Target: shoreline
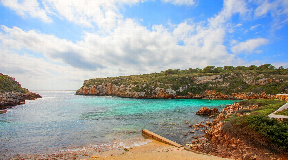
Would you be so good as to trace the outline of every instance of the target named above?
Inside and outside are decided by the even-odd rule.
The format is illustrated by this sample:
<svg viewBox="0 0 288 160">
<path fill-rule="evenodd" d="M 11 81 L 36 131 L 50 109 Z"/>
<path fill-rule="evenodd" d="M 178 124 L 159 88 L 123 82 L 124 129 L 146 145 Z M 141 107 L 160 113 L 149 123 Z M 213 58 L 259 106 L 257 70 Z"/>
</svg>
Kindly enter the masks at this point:
<svg viewBox="0 0 288 160">
<path fill-rule="evenodd" d="M 235 102 L 234 104 L 226 106 L 215 119 L 212 123 L 212 125 L 205 134 L 203 139 L 196 141 L 190 145 L 188 145 L 192 150 L 217 156 L 221 157 L 237 159 L 260 159 L 283 160 L 288 158 L 287 152 L 286 152 L 281 148 L 277 147 L 273 144 L 266 138 L 255 131 L 246 127 L 243 131 L 241 127 L 236 128 L 232 122 L 234 120 L 228 120 L 229 118 L 234 116 L 241 117 L 250 115 L 252 113 L 244 112 L 239 112 L 241 111 L 250 110 L 251 112 L 260 108 L 260 104 L 247 104 L 239 102 Z M 247 134 L 248 131 L 251 135 Z"/>
<path fill-rule="evenodd" d="M 121 93 L 122 92 L 112 93 L 100 93 L 100 91 L 94 91 L 94 88 L 85 88 L 84 86 L 84 89 L 81 88 L 76 91 L 75 95 L 86 96 L 109 96 L 123 98 L 147 99 L 198 99 L 219 100 L 240 100 L 261 99 L 275 99 L 276 95 L 267 94 L 263 92 L 259 94 L 250 92 L 245 92 L 233 93 L 229 95 L 223 94 L 214 90 L 206 90 L 204 93 L 198 94 L 183 95 L 171 94 L 164 93 L 159 95 L 160 94 L 150 95 L 141 95 L 140 97 L 138 92 L 129 92 L 125 94 Z"/>
<path fill-rule="evenodd" d="M 188 160 L 192 159 L 197 160 L 203 160 L 207 159 L 212 160 L 219 160 L 224 158 L 222 158 L 210 155 L 206 155 L 197 153 L 190 151 L 185 150 L 183 147 L 181 148 L 176 147 L 153 140 L 155 141 L 153 141 L 145 145 L 135 147 L 127 149 L 124 149 L 124 151 L 113 151 L 103 152 L 101 155 L 100 153 L 97 159 L 102 160 L 111 160 L 118 159 L 116 160 L 137 159 L 147 160 L 156 159 L 160 159 L 173 160 L 175 159 Z M 93 158 L 88 158 L 85 160 L 91 160 L 95 158 Z M 96 156 L 98 155 L 93 155 Z"/>
<path fill-rule="evenodd" d="M 146 144 L 141 145 L 127 148 L 121 147 L 115 148 L 108 150 L 103 151 L 95 149 L 90 148 L 86 148 L 75 150 L 58 151 L 58 152 L 46 154 L 35 154 L 21 155 L 17 155 L 11 158 L 11 160 L 22 159 L 66 159 L 87 160 L 93 160 L 97 159 L 102 160 L 113 160 L 140 159 L 144 160 L 159 159 L 172 160 L 176 159 L 187 160 L 207 160 L 205 159 L 214 160 L 230 160 L 227 158 L 223 158 L 205 154 L 199 152 L 189 151 L 182 147 L 180 148 L 163 143 L 155 140 L 152 140 Z"/>
</svg>

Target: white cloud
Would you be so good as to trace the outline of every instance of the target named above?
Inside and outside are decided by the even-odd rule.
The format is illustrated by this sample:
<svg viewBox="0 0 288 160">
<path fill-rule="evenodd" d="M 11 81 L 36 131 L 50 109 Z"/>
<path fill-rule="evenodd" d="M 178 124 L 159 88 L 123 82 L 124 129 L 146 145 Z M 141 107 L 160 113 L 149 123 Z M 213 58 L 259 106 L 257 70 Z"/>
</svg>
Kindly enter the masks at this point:
<svg viewBox="0 0 288 160">
<path fill-rule="evenodd" d="M 2 26 L 4 33 L 0 34 L 0 39 L 2 43 L 1 46 L 10 49 L 16 49 L 18 50 L 25 49 L 33 51 L 35 53 L 43 54 L 47 58 L 54 61 L 68 64 L 73 66 L 76 68 L 88 69 L 91 70 L 99 68 L 103 68 L 103 66 L 96 62 L 90 60 L 89 54 L 87 53 L 86 49 L 78 45 L 64 39 L 60 39 L 52 35 L 48 35 L 36 32 L 32 30 L 26 32 L 21 29 L 17 27 L 9 28 L 5 26 Z"/>
<path fill-rule="evenodd" d="M 118 8 L 116 6 L 115 2 L 111 0 L 101 1 L 85 1 L 71 0 L 67 1 L 51 0 L 45 0 L 46 4 L 50 5 L 50 9 L 54 11 L 57 15 L 66 19 L 71 22 L 88 27 L 93 27 L 94 25 L 95 24 L 102 28 L 103 27 L 109 29 L 113 28 L 116 24 L 117 23 L 117 19 L 121 18 L 121 16 L 118 12 Z"/>
<path fill-rule="evenodd" d="M 233 40 L 230 41 L 230 45 L 233 46 L 238 43 L 238 41 L 233 39 Z"/>
<path fill-rule="evenodd" d="M 161 25 L 154 25 L 152 31 L 148 30 L 147 28 L 136 23 L 131 19 L 127 19 L 120 23 L 111 33 L 103 35 L 86 32 L 82 40 L 75 43 L 49 35 L 32 30 L 26 31 L 16 27 L 10 28 L 2 26 L 3 32 L 0 32 L 1 47 L 11 50 L 18 50 L 20 52 L 24 50 L 28 50 L 33 52 L 33 54 L 41 54 L 51 62 L 58 64 L 63 64 L 70 68 L 80 71 L 100 72 L 107 73 L 115 73 L 113 75 L 149 73 L 164 70 L 168 68 L 178 68 L 185 69 L 191 67 L 204 67 L 207 65 L 215 65 L 228 64 L 232 63 L 234 56 L 228 53 L 223 43 L 225 33 L 223 29 L 210 29 L 200 24 L 189 24 L 186 22 L 177 25 L 173 32 L 168 32 L 168 29 Z M 181 46 L 177 45 L 179 40 L 183 40 L 187 45 Z M 60 67 L 60 70 L 64 70 L 67 74 L 73 74 Z"/>
<path fill-rule="evenodd" d="M 266 0 L 264 2 L 262 1 L 260 6 L 257 7 L 254 14 L 255 14 L 256 18 L 257 17 L 265 16 L 269 11 L 277 9 L 278 3 L 279 2 L 275 1 L 271 3 L 270 3 Z"/>
<path fill-rule="evenodd" d="M 38 0 L 24 0 L 19 2 L 16 0 L 1 0 L 2 4 L 12 10 L 16 11 L 17 14 L 23 17 L 32 16 L 30 17 L 39 18 L 45 22 L 52 22 L 51 15 L 55 15 L 61 17 L 59 18 L 64 18 L 73 23 L 86 27 L 92 27 L 96 26 L 102 29 L 111 30 L 117 25 L 118 21 L 122 20 L 123 15 L 119 13 L 118 7 L 122 5 L 132 5 L 140 2 L 144 2 L 144 0 L 100 0 L 96 1 L 80 0 L 82 1 L 76 0 L 42 0 L 41 2 L 43 5 L 43 10 L 39 5 Z"/>
<path fill-rule="evenodd" d="M 173 30 L 173 34 L 177 37 L 178 37 L 179 40 L 182 40 L 187 37 L 191 36 L 191 33 L 192 35 L 195 29 L 195 25 L 191 24 L 187 24 L 189 23 L 186 21 L 185 22 L 178 24 L 178 26 Z"/>
<path fill-rule="evenodd" d="M 256 24 L 258 25 L 255 25 L 251 27 L 250 26 L 250 30 L 253 30 L 262 25 L 260 24 Z"/>
<path fill-rule="evenodd" d="M 235 14 L 240 14 L 243 18 L 247 14 L 249 10 L 247 9 L 245 0 L 224 0 L 224 5 L 222 10 L 214 17 L 209 19 L 209 20 L 211 27 L 215 28 L 222 27 L 223 24 L 226 25 L 228 20 Z"/>
<path fill-rule="evenodd" d="M 190 6 L 195 5 L 196 1 L 195 3 L 195 0 L 161 0 L 167 3 L 171 3 L 175 5 L 185 5 Z"/>
<path fill-rule="evenodd" d="M 270 12 L 270 14 L 273 19 L 273 26 L 272 24 L 273 29 L 278 29 L 282 27 L 283 27 L 284 24 L 288 22 L 288 1 L 286 0 L 277 0 L 270 2 L 267 0 L 263 1 L 258 1 L 259 6 L 255 9 L 254 14 L 255 17 L 258 18 L 264 17 L 268 15 Z"/>
<path fill-rule="evenodd" d="M 24 87 L 30 90 L 45 90 L 50 89 L 48 90 L 63 89 L 77 89 L 77 87 L 80 87 L 83 82 L 84 75 L 82 71 L 69 66 L 57 65 L 50 63 L 45 60 L 40 58 L 36 58 L 26 54 L 20 55 L 2 50 L 0 50 L 1 62 L 0 66 L 2 74 L 9 74 L 9 76 L 15 77 L 18 82 Z"/>
<path fill-rule="evenodd" d="M 233 53 L 238 54 L 243 52 L 248 53 L 253 53 L 255 49 L 259 47 L 268 43 L 268 40 L 263 38 L 260 38 L 256 39 L 250 39 L 244 42 L 241 42 L 232 47 L 231 50 Z M 256 51 L 257 53 L 259 52 L 257 51 Z"/>
<path fill-rule="evenodd" d="M 52 19 L 47 15 L 46 11 L 39 7 L 39 2 L 38 4 L 37 0 L 23 0 L 22 3 L 17 1 L 18 0 L 1 0 L 1 3 L 5 6 L 12 10 L 16 11 L 17 14 L 23 17 L 25 17 L 28 15 L 29 15 L 34 18 L 39 18 L 43 21 L 49 23 L 53 22 L 52 21 Z"/>
<path fill-rule="evenodd" d="M 240 23 L 239 23 L 234 27 L 240 27 L 244 25 Z"/>
<path fill-rule="evenodd" d="M 170 24 L 168 28 L 163 25 L 153 25 L 151 30 L 150 30 L 131 19 L 124 19 L 119 12 L 119 6 L 124 5 L 133 5 L 140 2 L 140 0 L 131 0 L 119 1 L 113 0 L 101 1 L 73 0 L 69 1 L 49 0 L 44 0 L 43 4 L 45 8 L 45 15 L 55 15 L 82 26 L 89 27 L 97 26 L 100 32 L 85 32 L 81 40 L 74 42 L 54 36 L 31 30 L 26 31 L 20 28 L 16 27 L 11 28 L 4 26 L 0 30 L 0 56 L 4 57 L 5 61 L 1 58 L 0 63 L 0 68 L 7 73 L 20 77 L 20 81 L 30 76 L 33 80 L 30 83 L 25 80 L 24 84 L 31 88 L 34 82 L 40 89 L 45 88 L 44 84 L 50 87 L 54 85 L 66 89 L 62 86 L 70 86 L 81 85 L 84 79 L 99 77 L 139 74 L 157 72 L 171 68 L 178 68 L 183 69 L 200 67 L 201 68 L 210 65 L 220 66 L 227 65 L 233 65 L 245 63 L 242 59 L 238 58 L 236 54 L 243 53 L 261 53 L 263 50 L 255 50 L 259 47 L 268 43 L 268 40 L 263 38 L 251 39 L 244 42 L 239 42 L 235 40 L 230 40 L 231 50 L 234 54 L 229 54 L 225 45 L 227 38 L 227 32 L 237 27 L 243 26 L 243 23 L 233 24 L 230 23 L 232 16 L 238 14 L 243 17 L 250 12 L 244 0 L 224 0 L 224 6 L 218 14 L 206 21 L 196 23 L 189 19 L 177 24 Z M 195 1 L 178 1 L 166 0 L 164 1 L 178 5 L 195 5 Z M 16 1 L 10 1 L 17 6 L 22 3 Z M 30 14 L 30 11 L 24 11 L 24 15 Z M 178 45 L 179 41 L 184 42 L 183 46 Z M 27 54 L 16 54 L 27 51 Z M 44 58 L 34 58 L 40 56 L 36 55 L 37 54 Z M 258 26 L 252 26 L 251 29 Z M 56 79 L 57 84 L 54 84 Z"/>
<path fill-rule="evenodd" d="M 223 44 L 225 33 L 225 28 L 221 27 L 218 28 L 208 27 L 203 23 L 194 24 L 190 19 L 174 26 L 173 32 L 169 32 L 163 25 L 154 25 L 151 31 L 135 22 L 131 19 L 124 19 L 116 16 L 117 25 L 112 25 L 113 30 L 103 35 L 95 33 L 86 32 L 82 40 L 75 43 L 49 35 L 37 32 L 33 30 L 25 31 L 16 27 L 10 28 L 2 26 L 3 32 L 0 37 L 2 44 L 6 48 L 20 51 L 24 49 L 29 50 L 35 53 L 41 54 L 51 62 L 61 63 L 80 70 L 87 70 L 101 72 L 105 70 L 113 70 L 116 75 L 123 74 L 132 74 L 147 73 L 164 70 L 168 68 L 180 68 L 185 69 L 191 67 L 204 67 L 208 65 L 214 65 L 231 64 L 234 59 L 233 55 L 228 53 L 226 48 Z M 105 1 L 90 2 L 86 1 L 63 1 L 45 0 L 45 4 L 49 4 L 47 10 L 52 11 L 57 11 L 60 16 L 76 23 L 80 19 L 84 20 L 79 23 L 89 26 L 93 22 L 105 25 L 100 21 L 113 16 L 103 17 L 103 13 L 109 11 L 116 13 L 118 9 L 115 3 L 109 3 Z M 179 41 L 183 41 L 185 45 L 181 46 L 177 45 Z M 128 1 L 124 3 L 128 3 L 132 4 L 140 1 Z M 225 10 L 230 7 L 226 7 Z"/>
</svg>

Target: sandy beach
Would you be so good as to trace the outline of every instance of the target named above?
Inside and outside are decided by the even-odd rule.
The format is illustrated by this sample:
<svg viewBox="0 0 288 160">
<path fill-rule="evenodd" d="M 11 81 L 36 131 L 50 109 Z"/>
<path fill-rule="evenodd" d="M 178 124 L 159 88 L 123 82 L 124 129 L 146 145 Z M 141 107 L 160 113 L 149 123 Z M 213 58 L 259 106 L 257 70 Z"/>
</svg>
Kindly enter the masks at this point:
<svg viewBox="0 0 288 160">
<path fill-rule="evenodd" d="M 153 141 L 145 145 L 130 148 L 124 149 L 116 149 L 94 154 L 89 157 L 83 157 L 78 159 L 87 160 L 91 160 L 95 159 L 100 160 L 137 160 L 135 159 L 140 160 L 138 159 L 145 160 L 174 160 L 178 159 L 185 160 L 221 160 L 225 159 L 227 158 L 222 158 L 210 155 L 206 155 L 190 151 L 185 150 L 183 147 L 179 148 L 165 144 L 161 142 L 155 141 Z"/>
<path fill-rule="evenodd" d="M 45 154 L 37 154 L 17 155 L 12 158 L 12 160 L 33 159 L 46 159 L 50 160 L 51 159 L 56 160 L 60 159 L 79 160 L 225 160 L 229 160 L 226 158 L 216 157 L 216 156 L 199 153 L 195 151 L 189 151 L 184 149 L 184 147 L 179 148 L 154 140 L 146 144 L 129 148 L 120 147 L 118 148 L 102 151 L 98 149 L 89 148 L 77 150 L 70 150 L 51 153 Z"/>
</svg>

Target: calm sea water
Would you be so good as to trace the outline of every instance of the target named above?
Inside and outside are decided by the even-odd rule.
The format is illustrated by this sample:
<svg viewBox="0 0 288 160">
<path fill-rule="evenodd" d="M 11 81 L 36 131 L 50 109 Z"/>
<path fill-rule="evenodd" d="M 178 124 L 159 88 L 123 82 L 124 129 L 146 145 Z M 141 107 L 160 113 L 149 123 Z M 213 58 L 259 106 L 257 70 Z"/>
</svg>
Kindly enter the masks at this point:
<svg viewBox="0 0 288 160">
<path fill-rule="evenodd" d="M 182 144 L 192 141 L 190 137 L 201 133 L 196 133 L 184 137 L 190 131 L 189 124 L 195 124 L 208 119 L 194 114 L 203 106 L 220 108 L 221 110 L 225 105 L 234 103 L 234 101 L 224 100 L 212 100 L 180 99 L 139 99 L 112 97 L 106 96 L 103 97 L 74 95 L 76 91 L 37 91 L 43 98 L 32 101 L 26 101 L 26 104 L 8 110 L 7 114 L 0 114 L 0 156 L 7 155 L 34 153 L 44 153 L 49 151 L 72 147 L 80 147 L 90 145 L 108 144 L 115 141 L 119 142 L 127 140 L 134 141 L 137 145 L 137 141 L 141 141 L 141 129 L 147 129 Z"/>
</svg>

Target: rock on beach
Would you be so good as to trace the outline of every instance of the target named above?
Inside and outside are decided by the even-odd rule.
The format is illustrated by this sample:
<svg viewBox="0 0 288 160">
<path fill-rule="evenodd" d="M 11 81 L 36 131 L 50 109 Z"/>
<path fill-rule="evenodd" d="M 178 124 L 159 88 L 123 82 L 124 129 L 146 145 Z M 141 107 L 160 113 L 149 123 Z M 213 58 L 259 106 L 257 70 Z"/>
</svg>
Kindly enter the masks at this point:
<svg viewBox="0 0 288 160">
<path fill-rule="evenodd" d="M 210 109 L 206 107 L 202 107 L 198 112 L 196 112 L 197 115 L 201 115 L 208 116 L 215 115 L 219 114 L 219 112 L 217 108 Z"/>
</svg>

